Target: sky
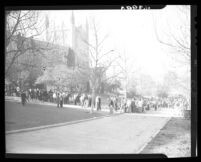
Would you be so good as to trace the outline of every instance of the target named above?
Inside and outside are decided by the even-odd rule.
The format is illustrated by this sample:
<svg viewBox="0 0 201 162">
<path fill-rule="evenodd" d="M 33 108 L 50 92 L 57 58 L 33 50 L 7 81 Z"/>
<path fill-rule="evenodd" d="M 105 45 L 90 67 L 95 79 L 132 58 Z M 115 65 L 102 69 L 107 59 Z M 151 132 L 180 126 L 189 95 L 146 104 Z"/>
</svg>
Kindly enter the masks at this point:
<svg viewBox="0 0 201 162">
<path fill-rule="evenodd" d="M 109 34 L 109 36 L 105 43 L 105 51 L 112 50 L 119 53 L 125 52 L 128 59 L 128 65 L 129 71 L 135 71 L 136 69 L 140 69 L 140 72 L 150 75 L 157 82 L 162 82 L 163 77 L 169 69 L 170 71 L 173 64 L 176 66 L 178 65 L 173 61 L 169 55 L 170 51 L 162 46 L 157 40 L 155 32 L 156 26 L 159 33 L 162 38 L 169 33 L 170 30 L 173 33 L 177 33 L 178 29 L 177 26 L 181 26 L 183 20 L 180 16 L 175 6 L 167 6 L 161 10 L 76 10 L 72 12 L 74 12 L 75 20 L 77 25 L 85 24 L 87 19 L 89 23 L 92 18 L 95 18 L 95 20 L 98 24 L 100 28 L 100 35 L 102 38 L 104 34 Z M 70 28 L 72 10 L 60 11 L 46 11 L 42 14 L 48 14 L 49 20 L 50 18 L 50 23 L 54 24 L 56 28 L 60 29 L 63 22 L 68 33 L 70 30 Z M 176 68 L 176 72 L 180 73 L 186 69 Z M 190 18 L 186 23 L 190 22 Z"/>
</svg>

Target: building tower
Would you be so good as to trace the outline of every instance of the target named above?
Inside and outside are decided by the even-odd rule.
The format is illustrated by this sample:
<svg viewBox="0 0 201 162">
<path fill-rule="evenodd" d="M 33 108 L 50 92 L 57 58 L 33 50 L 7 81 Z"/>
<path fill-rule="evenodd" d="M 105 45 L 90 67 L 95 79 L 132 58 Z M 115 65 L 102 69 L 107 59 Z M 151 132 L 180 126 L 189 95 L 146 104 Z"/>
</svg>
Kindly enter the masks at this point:
<svg viewBox="0 0 201 162">
<path fill-rule="evenodd" d="M 45 20 L 46 34 L 46 41 L 49 41 L 49 18 L 47 13 L 45 16 Z"/>
<path fill-rule="evenodd" d="M 87 17 L 86 20 L 86 25 L 85 23 L 86 26 L 86 30 L 85 28 L 86 32 L 86 40 L 89 41 L 89 27 Z M 89 67 L 89 46 L 86 46 L 86 51 L 85 49 L 86 53 L 87 60 L 87 64 Z"/>
<path fill-rule="evenodd" d="M 89 37 L 89 28 L 87 18 L 85 24 L 77 26 L 76 27 L 75 18 L 73 11 L 72 12 L 71 18 L 72 32 L 72 42 L 71 47 L 73 50 L 75 54 L 75 65 L 78 66 L 88 66 L 89 62 L 89 46 L 83 41 L 87 41 L 88 43 Z"/>
<path fill-rule="evenodd" d="M 76 49 L 76 36 L 77 38 L 76 34 L 76 30 L 75 21 L 74 13 L 72 10 L 71 21 L 72 31 L 71 29 L 72 33 L 72 39 L 71 48 L 73 49 L 75 56 L 75 65 L 77 65 L 77 56 L 76 52 L 77 54 Z"/>
<path fill-rule="evenodd" d="M 72 12 L 71 19 L 72 33 L 72 37 L 71 48 L 74 49 L 75 49 L 75 20 L 73 10 Z"/>
</svg>

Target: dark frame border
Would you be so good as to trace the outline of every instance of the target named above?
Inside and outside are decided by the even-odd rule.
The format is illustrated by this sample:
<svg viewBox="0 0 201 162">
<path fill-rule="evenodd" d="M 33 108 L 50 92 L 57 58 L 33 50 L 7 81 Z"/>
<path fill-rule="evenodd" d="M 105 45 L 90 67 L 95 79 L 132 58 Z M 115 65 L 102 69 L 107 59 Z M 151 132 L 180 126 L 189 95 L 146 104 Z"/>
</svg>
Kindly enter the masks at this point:
<svg viewBox="0 0 201 162">
<path fill-rule="evenodd" d="M 196 158 L 197 154 L 197 124 L 198 120 L 197 115 L 197 61 L 197 42 L 196 37 L 197 33 L 196 28 L 197 10 L 197 6 L 192 4 L 191 9 L 191 156 Z M 29 158 L 33 159 L 37 158 L 42 159 L 46 158 L 50 159 L 62 159 L 66 158 L 71 159 L 79 158 L 86 159 L 100 158 L 103 159 L 110 158 L 130 159 L 135 158 L 139 159 L 156 158 L 162 158 L 167 157 L 163 155 L 147 154 L 137 154 L 139 155 L 133 154 L 101 154 L 97 155 L 91 154 L 79 154 L 75 155 L 71 154 L 67 155 L 49 155 L 43 154 L 39 155 L 27 154 L 11 154 L 5 153 L 5 145 L 4 145 L 3 151 L 5 154 L 4 155 L 5 158 L 22 158 L 29 159 Z M 86 5 L 82 7 L 82 5 L 54 6 L 44 6 L 44 4 L 41 6 L 31 6 L 31 7 L 28 5 L 24 6 L 20 3 L 18 1 L 18 4 L 14 4 L 13 6 L 9 6 L 9 5 L 4 7 L 4 12 L 6 8 L 7 9 L 25 9 L 29 8 L 34 9 L 40 9 L 44 10 L 49 9 L 55 10 L 68 9 L 121 9 L 119 8 L 123 5 L 99 5 L 101 6 L 93 5 Z M 1 113 L 3 121 L 4 123 L 5 121 L 5 116 L 2 114 L 5 114 L 4 110 L 0 109 L 4 112 Z M 5 22 L 5 17 L 3 17 L 3 21 Z M 5 125 L 3 125 L 4 130 L 5 132 Z M 5 144 L 5 135 L 4 137 L 4 144 Z M 2 87 L 3 92 L 4 91 L 4 87 Z M 4 100 L 4 95 L 2 95 L 2 96 Z"/>
<path fill-rule="evenodd" d="M 197 155 L 197 137 L 198 139 L 197 131 L 198 117 L 197 119 L 198 114 L 197 107 L 197 30 L 196 26 L 197 22 L 195 21 L 199 20 L 197 18 L 197 6 L 193 5 L 191 7 L 191 155 L 192 157 L 196 157 Z"/>
</svg>

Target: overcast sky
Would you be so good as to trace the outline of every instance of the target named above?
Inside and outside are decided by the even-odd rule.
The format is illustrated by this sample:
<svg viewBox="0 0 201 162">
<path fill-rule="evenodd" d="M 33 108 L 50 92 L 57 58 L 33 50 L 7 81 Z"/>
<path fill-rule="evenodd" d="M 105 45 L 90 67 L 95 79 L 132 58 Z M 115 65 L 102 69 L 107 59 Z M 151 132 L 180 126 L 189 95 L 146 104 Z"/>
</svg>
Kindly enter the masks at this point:
<svg viewBox="0 0 201 162">
<path fill-rule="evenodd" d="M 151 75 L 155 81 L 162 81 L 163 76 L 174 63 L 169 55 L 170 51 L 166 48 L 161 45 L 156 38 L 156 35 L 154 31 L 154 26 L 153 19 L 155 19 L 156 24 L 162 38 L 166 35 L 163 33 L 168 33 L 171 26 L 171 32 L 175 33 L 179 30 L 178 28 L 183 22 L 183 20 L 179 14 L 177 7 L 173 6 L 167 6 L 161 10 L 75 10 L 74 13 L 76 25 L 85 24 L 87 19 L 90 23 L 91 18 L 95 17 L 95 21 L 99 24 L 101 30 L 100 33 L 100 37 L 106 34 L 110 34 L 105 45 L 105 51 L 112 49 L 121 53 L 125 51 L 129 61 L 129 70 L 131 71 L 136 69 L 136 67 L 140 67 L 142 73 L 145 73 Z M 61 10 L 57 11 L 44 11 L 48 14 L 51 24 L 55 24 L 56 29 L 61 29 L 61 24 L 64 23 L 66 29 L 70 32 L 70 28 L 71 18 L 72 11 L 68 10 L 64 11 Z M 184 68 L 180 69 L 176 67 L 178 74 L 185 70 Z M 187 21 L 187 23 L 190 23 L 190 17 Z"/>
</svg>

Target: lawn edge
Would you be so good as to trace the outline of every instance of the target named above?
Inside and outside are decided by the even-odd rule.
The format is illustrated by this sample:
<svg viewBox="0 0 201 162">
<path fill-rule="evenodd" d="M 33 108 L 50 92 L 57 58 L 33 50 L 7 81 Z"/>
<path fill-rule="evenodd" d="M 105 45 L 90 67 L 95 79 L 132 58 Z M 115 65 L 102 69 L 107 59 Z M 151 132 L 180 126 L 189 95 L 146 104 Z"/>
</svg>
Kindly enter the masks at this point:
<svg viewBox="0 0 201 162">
<path fill-rule="evenodd" d="M 35 131 L 43 129 L 48 129 L 50 128 L 63 126 L 68 125 L 74 124 L 78 123 L 85 122 L 93 120 L 100 119 L 105 117 L 109 117 L 124 114 L 122 113 L 118 113 L 116 114 L 110 114 L 97 117 L 94 117 L 86 119 L 71 121 L 62 123 L 47 125 L 36 127 L 27 128 L 15 130 L 5 131 L 7 132 L 5 132 L 7 136 L 9 134 L 20 133 L 34 131 Z"/>
</svg>

